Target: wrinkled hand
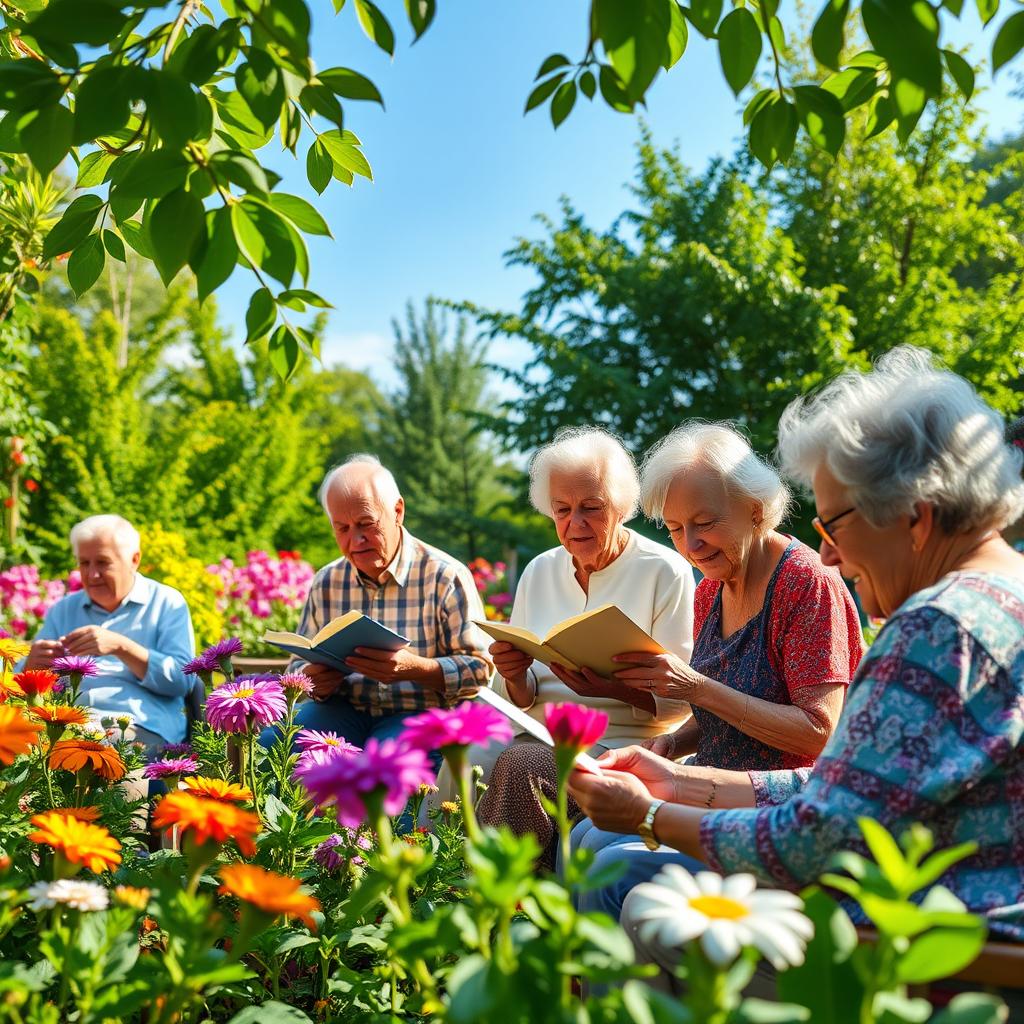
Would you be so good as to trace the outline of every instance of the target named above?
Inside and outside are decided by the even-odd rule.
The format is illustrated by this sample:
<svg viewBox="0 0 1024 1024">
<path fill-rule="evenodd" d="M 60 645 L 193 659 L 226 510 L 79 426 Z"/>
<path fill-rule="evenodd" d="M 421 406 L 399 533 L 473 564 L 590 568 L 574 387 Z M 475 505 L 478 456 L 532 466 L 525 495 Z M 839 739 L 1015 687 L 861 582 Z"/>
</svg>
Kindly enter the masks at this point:
<svg viewBox="0 0 1024 1024">
<path fill-rule="evenodd" d="M 616 698 L 614 682 L 601 676 L 586 667 L 580 671 L 575 671 L 556 663 L 552 663 L 550 667 L 555 676 L 574 692 L 583 697 L 593 697 Z"/>
<path fill-rule="evenodd" d="M 670 760 L 674 760 L 674 754 L 675 742 L 672 733 L 663 733 L 643 741 L 640 745 L 645 749 L 658 756 Z"/>
<path fill-rule="evenodd" d="M 631 666 L 615 672 L 615 679 L 634 689 L 651 692 L 662 698 L 695 702 L 704 679 L 702 675 L 691 668 L 683 659 L 672 653 L 655 654 L 639 652 L 632 652 L 614 656 L 613 661 L 627 663 Z"/>
<path fill-rule="evenodd" d="M 49 640 L 41 639 L 33 642 L 24 665 L 25 669 L 49 669 L 53 660 L 64 655 L 64 645 L 58 640 Z"/>
<path fill-rule="evenodd" d="M 321 701 L 331 696 L 338 691 L 345 679 L 344 674 L 330 666 L 314 663 L 308 663 L 301 670 L 313 683 L 312 696 L 314 700 Z"/>
<path fill-rule="evenodd" d="M 600 776 L 575 770 L 570 776 L 568 785 L 569 791 L 584 812 L 599 829 L 625 834 L 635 833 L 654 797 L 641 780 L 634 775 L 620 771 L 606 771 Z"/>
<path fill-rule="evenodd" d="M 346 659 L 345 663 L 353 670 L 381 683 L 389 684 L 408 680 L 420 681 L 428 677 L 436 668 L 438 662 L 417 655 L 405 648 L 395 652 L 363 647 L 358 647 L 353 655 Z"/>
<path fill-rule="evenodd" d="M 622 773 L 632 775 L 640 781 L 652 796 L 665 800 L 673 801 L 677 799 L 676 786 L 679 765 L 641 746 L 628 747 L 608 750 L 598 758 L 598 763 L 603 772 Z"/>
<path fill-rule="evenodd" d="M 75 656 L 99 656 L 111 654 L 118 655 L 124 647 L 125 638 L 120 634 L 98 626 L 90 625 L 77 628 L 60 639 L 67 654 Z"/>
<path fill-rule="evenodd" d="M 504 678 L 515 683 L 525 684 L 527 671 L 533 663 L 533 658 L 517 649 L 510 642 L 496 641 L 489 647 L 489 653 L 497 671 Z"/>
</svg>

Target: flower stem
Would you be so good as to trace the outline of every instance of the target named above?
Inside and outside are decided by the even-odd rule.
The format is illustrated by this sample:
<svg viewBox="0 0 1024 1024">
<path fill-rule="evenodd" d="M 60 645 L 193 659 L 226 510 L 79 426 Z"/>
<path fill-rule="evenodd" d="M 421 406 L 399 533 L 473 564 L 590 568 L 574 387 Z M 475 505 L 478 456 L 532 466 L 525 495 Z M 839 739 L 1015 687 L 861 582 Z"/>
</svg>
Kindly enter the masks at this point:
<svg viewBox="0 0 1024 1024">
<path fill-rule="evenodd" d="M 475 812 L 475 805 L 472 795 L 472 778 L 465 747 L 449 747 L 444 754 L 457 784 L 460 798 L 463 822 L 467 840 L 475 846 L 480 846 L 482 835 Z"/>
</svg>

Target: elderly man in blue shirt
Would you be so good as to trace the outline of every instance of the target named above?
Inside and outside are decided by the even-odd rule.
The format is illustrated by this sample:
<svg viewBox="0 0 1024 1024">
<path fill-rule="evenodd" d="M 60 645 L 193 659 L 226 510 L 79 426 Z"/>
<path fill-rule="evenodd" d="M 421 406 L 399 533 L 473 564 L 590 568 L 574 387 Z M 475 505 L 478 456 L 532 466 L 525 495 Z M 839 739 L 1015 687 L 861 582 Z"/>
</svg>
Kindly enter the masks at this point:
<svg viewBox="0 0 1024 1024">
<path fill-rule="evenodd" d="M 191 685 L 182 668 L 194 655 L 193 631 L 187 605 L 181 593 L 138 572 L 141 554 L 139 534 L 126 519 L 115 515 L 96 515 L 83 520 L 71 529 L 70 541 L 81 575 L 83 590 L 66 595 L 49 610 L 24 662 L 24 668 L 48 668 L 55 658 L 68 655 L 94 657 L 98 673 L 82 680 L 81 701 L 93 708 L 97 717 L 129 715 L 133 721 L 134 739 L 145 745 L 148 756 L 165 744 L 183 741 L 186 728 L 184 699 Z"/>
</svg>

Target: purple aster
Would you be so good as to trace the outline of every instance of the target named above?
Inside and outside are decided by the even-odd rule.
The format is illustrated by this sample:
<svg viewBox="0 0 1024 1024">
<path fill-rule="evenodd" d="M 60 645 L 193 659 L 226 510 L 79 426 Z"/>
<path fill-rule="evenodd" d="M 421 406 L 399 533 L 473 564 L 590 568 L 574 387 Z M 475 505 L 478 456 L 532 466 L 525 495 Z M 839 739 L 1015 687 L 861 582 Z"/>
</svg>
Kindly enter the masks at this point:
<svg viewBox="0 0 1024 1024">
<path fill-rule="evenodd" d="M 304 751 L 316 749 L 331 749 L 343 753 L 358 753 L 362 748 L 352 744 L 335 732 L 304 729 L 295 736 L 295 743 L 298 748 Z"/>
<path fill-rule="evenodd" d="M 165 759 L 147 764 L 143 770 L 144 777 L 151 779 L 163 779 L 168 777 L 194 774 L 199 771 L 199 761 L 192 757 L 184 757 L 175 759 Z"/>
<path fill-rule="evenodd" d="M 330 836 L 316 847 L 313 853 L 313 860 L 330 873 L 335 873 L 343 867 L 347 859 L 343 852 L 339 852 L 339 846 L 343 850 L 346 845 L 344 837 L 336 833 Z"/>
<path fill-rule="evenodd" d="M 433 784 L 435 779 L 426 754 L 390 738 L 379 742 L 371 737 L 362 753 L 328 756 L 309 765 L 301 781 L 317 806 L 335 804 L 339 823 L 355 828 L 367 819 L 365 799 L 370 794 L 384 792 L 383 811 L 392 816 L 401 813 L 409 799 L 422 783 Z M 310 751 L 306 756 L 317 758 L 317 752 Z"/>
<path fill-rule="evenodd" d="M 241 641 L 237 638 L 225 638 L 210 646 L 204 650 L 203 655 L 216 662 L 242 653 L 243 645 Z"/>
<path fill-rule="evenodd" d="M 506 742 L 512 738 L 513 731 L 506 717 L 490 706 L 476 701 L 466 701 L 450 709 L 432 709 L 406 720 L 401 740 L 408 745 L 428 753 L 448 747 L 486 744 L 492 741 Z"/>
<path fill-rule="evenodd" d="M 90 657 L 74 656 L 69 655 L 56 658 L 51 663 L 51 670 L 61 676 L 77 676 L 81 678 L 95 676 L 98 672 L 95 659 Z"/>
<path fill-rule="evenodd" d="M 209 658 L 205 652 L 201 653 L 183 666 L 183 672 L 187 674 L 200 675 L 209 674 L 217 670 L 219 667 L 215 660 Z"/>
<path fill-rule="evenodd" d="M 214 731 L 229 732 L 246 732 L 252 727 L 263 727 L 278 721 L 285 715 L 287 706 L 284 692 L 276 677 L 258 676 L 239 676 L 218 686 L 208 695 L 206 703 L 206 719 Z"/>
<path fill-rule="evenodd" d="M 348 757 L 362 752 L 360 748 L 343 741 L 338 744 L 326 744 L 309 747 L 300 754 L 292 773 L 292 780 L 304 784 L 306 776 L 310 770 L 324 765 L 336 758 Z"/>
<path fill-rule="evenodd" d="M 160 749 L 160 754 L 161 758 L 166 759 L 192 756 L 193 750 L 191 744 L 186 742 L 180 743 L 172 743 L 163 745 Z"/>
</svg>

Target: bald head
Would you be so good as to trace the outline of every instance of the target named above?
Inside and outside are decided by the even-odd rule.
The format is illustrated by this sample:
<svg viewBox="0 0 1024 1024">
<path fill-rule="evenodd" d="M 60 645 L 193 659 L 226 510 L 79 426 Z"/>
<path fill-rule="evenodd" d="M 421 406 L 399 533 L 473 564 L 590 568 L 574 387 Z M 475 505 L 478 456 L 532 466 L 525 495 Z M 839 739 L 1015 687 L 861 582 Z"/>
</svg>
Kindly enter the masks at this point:
<svg viewBox="0 0 1024 1024">
<path fill-rule="evenodd" d="M 393 559 L 401 542 L 401 529 L 404 518 L 404 503 L 393 476 L 373 455 L 352 456 L 347 462 L 331 470 L 324 479 L 319 492 L 320 500 L 331 523 L 339 550 L 360 571 L 374 578 L 378 577 Z"/>
</svg>

